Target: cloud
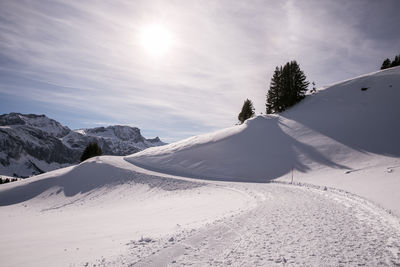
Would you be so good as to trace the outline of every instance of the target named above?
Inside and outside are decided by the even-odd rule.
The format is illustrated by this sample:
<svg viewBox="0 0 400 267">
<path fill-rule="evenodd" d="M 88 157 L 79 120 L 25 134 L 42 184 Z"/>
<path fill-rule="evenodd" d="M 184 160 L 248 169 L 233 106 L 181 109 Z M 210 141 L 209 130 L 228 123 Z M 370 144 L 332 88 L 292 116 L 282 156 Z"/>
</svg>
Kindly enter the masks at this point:
<svg viewBox="0 0 400 267">
<path fill-rule="evenodd" d="M 400 43 L 398 32 L 399 19 L 393 16 L 395 1 L 380 1 L 378 5 L 372 1 L 233 1 L 121 1 L 1 1 L 0 6 L 0 74 L 3 78 L 0 87 L 0 93 L 12 95 L 23 103 L 26 99 L 71 110 L 98 114 L 98 119 L 92 121 L 115 121 L 124 124 L 133 124 L 152 133 L 174 140 L 195 134 L 233 125 L 244 99 L 249 98 L 255 102 L 257 113 L 264 112 L 265 96 L 274 67 L 296 58 L 309 78 L 323 85 L 376 69 L 382 59 L 396 53 Z M 159 23 L 169 30 L 174 39 L 171 49 L 165 56 L 159 58 L 149 57 L 140 45 L 138 34 L 143 27 L 153 23 Z"/>
</svg>

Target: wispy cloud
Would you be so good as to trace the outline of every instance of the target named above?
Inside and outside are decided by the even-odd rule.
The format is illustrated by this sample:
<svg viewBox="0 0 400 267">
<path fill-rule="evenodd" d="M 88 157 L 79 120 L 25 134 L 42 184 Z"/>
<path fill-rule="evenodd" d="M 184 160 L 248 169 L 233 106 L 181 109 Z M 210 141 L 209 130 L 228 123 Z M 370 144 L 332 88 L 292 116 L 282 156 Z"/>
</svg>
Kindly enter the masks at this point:
<svg viewBox="0 0 400 267">
<path fill-rule="evenodd" d="M 399 22 L 399 18 L 386 17 L 399 5 L 397 1 L 380 1 L 378 5 L 372 1 L 186 1 L 1 1 L 0 6 L 0 93 L 60 107 L 98 114 L 99 119 L 92 121 L 114 121 L 126 124 L 133 124 L 152 133 L 174 140 L 194 134 L 232 125 L 236 122 L 236 117 L 245 98 L 253 99 L 258 113 L 264 111 L 265 95 L 274 67 L 292 59 L 297 59 L 309 77 L 321 85 L 376 69 L 382 58 L 397 53 L 396 49 L 400 46 L 399 30 L 391 24 Z M 138 34 L 142 28 L 151 23 L 161 23 L 168 29 L 175 40 L 168 54 L 158 58 L 149 57 L 140 45 Z M 368 32 L 373 27 L 377 33 Z M 383 26 L 385 33 L 379 32 Z"/>
</svg>

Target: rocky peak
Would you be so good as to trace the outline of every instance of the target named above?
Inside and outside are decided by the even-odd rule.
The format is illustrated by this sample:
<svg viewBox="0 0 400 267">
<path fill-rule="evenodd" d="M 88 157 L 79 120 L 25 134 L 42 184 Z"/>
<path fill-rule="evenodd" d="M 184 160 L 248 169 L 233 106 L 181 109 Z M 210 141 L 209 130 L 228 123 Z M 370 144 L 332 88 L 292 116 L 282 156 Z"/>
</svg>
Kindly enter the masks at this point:
<svg viewBox="0 0 400 267">
<path fill-rule="evenodd" d="M 68 134 L 71 130 L 67 127 L 62 125 L 58 122 L 52 119 L 51 119 L 44 115 L 29 114 L 13 113 L 6 114 L 0 115 L 0 126 L 15 126 L 17 127 L 23 125 L 32 127 L 40 130 L 57 137 L 62 137 Z"/>
<path fill-rule="evenodd" d="M 127 126 L 118 125 L 112 126 L 111 126 L 107 128 L 112 129 L 116 137 L 120 139 L 125 141 L 129 140 L 133 140 L 135 142 L 143 142 L 144 139 L 143 136 L 142 136 L 139 128 Z"/>
<path fill-rule="evenodd" d="M 128 141 L 136 143 L 141 142 L 145 141 L 144 140 L 143 136 L 142 136 L 139 128 L 135 127 L 125 126 L 119 125 L 116 125 L 112 126 L 104 127 L 100 127 L 85 129 L 75 131 L 83 134 L 87 136 L 91 136 L 100 137 L 107 139 L 118 139 L 122 141 Z"/>
<path fill-rule="evenodd" d="M 154 138 L 147 139 L 148 142 L 153 143 L 163 143 L 158 136 Z"/>
</svg>

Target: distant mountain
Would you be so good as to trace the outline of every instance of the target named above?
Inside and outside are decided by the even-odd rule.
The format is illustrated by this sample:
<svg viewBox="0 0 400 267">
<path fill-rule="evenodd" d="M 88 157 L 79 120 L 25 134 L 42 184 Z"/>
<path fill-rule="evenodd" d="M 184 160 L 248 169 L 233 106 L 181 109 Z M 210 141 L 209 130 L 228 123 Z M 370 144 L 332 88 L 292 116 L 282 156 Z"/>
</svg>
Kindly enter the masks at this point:
<svg viewBox="0 0 400 267">
<path fill-rule="evenodd" d="M 78 163 L 81 155 L 86 146 L 91 142 L 97 142 L 105 155 L 126 155 L 138 152 L 149 147 L 165 145 L 158 137 L 151 139 L 147 139 L 142 136 L 139 128 L 134 127 L 117 125 L 113 126 L 74 130 L 62 125 L 58 122 L 43 115 L 12 113 L 0 115 L 0 174 L 18 177 L 26 177 Z"/>
</svg>

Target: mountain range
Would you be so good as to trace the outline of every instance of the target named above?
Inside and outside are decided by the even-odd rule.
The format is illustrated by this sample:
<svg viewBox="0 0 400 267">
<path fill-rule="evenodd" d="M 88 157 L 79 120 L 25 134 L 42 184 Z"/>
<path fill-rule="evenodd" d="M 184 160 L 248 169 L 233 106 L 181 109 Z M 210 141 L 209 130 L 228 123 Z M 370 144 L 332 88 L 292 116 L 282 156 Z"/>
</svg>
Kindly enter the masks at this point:
<svg viewBox="0 0 400 267">
<path fill-rule="evenodd" d="M 0 115 L 0 174 L 23 178 L 78 163 L 81 155 L 83 151 L 90 142 L 97 142 L 105 155 L 126 155 L 138 152 L 149 147 L 157 146 L 166 144 L 157 137 L 151 139 L 147 139 L 141 135 L 140 129 L 136 127 L 117 125 L 106 127 L 101 127 L 73 130 L 44 115 L 13 113 Z"/>
</svg>

